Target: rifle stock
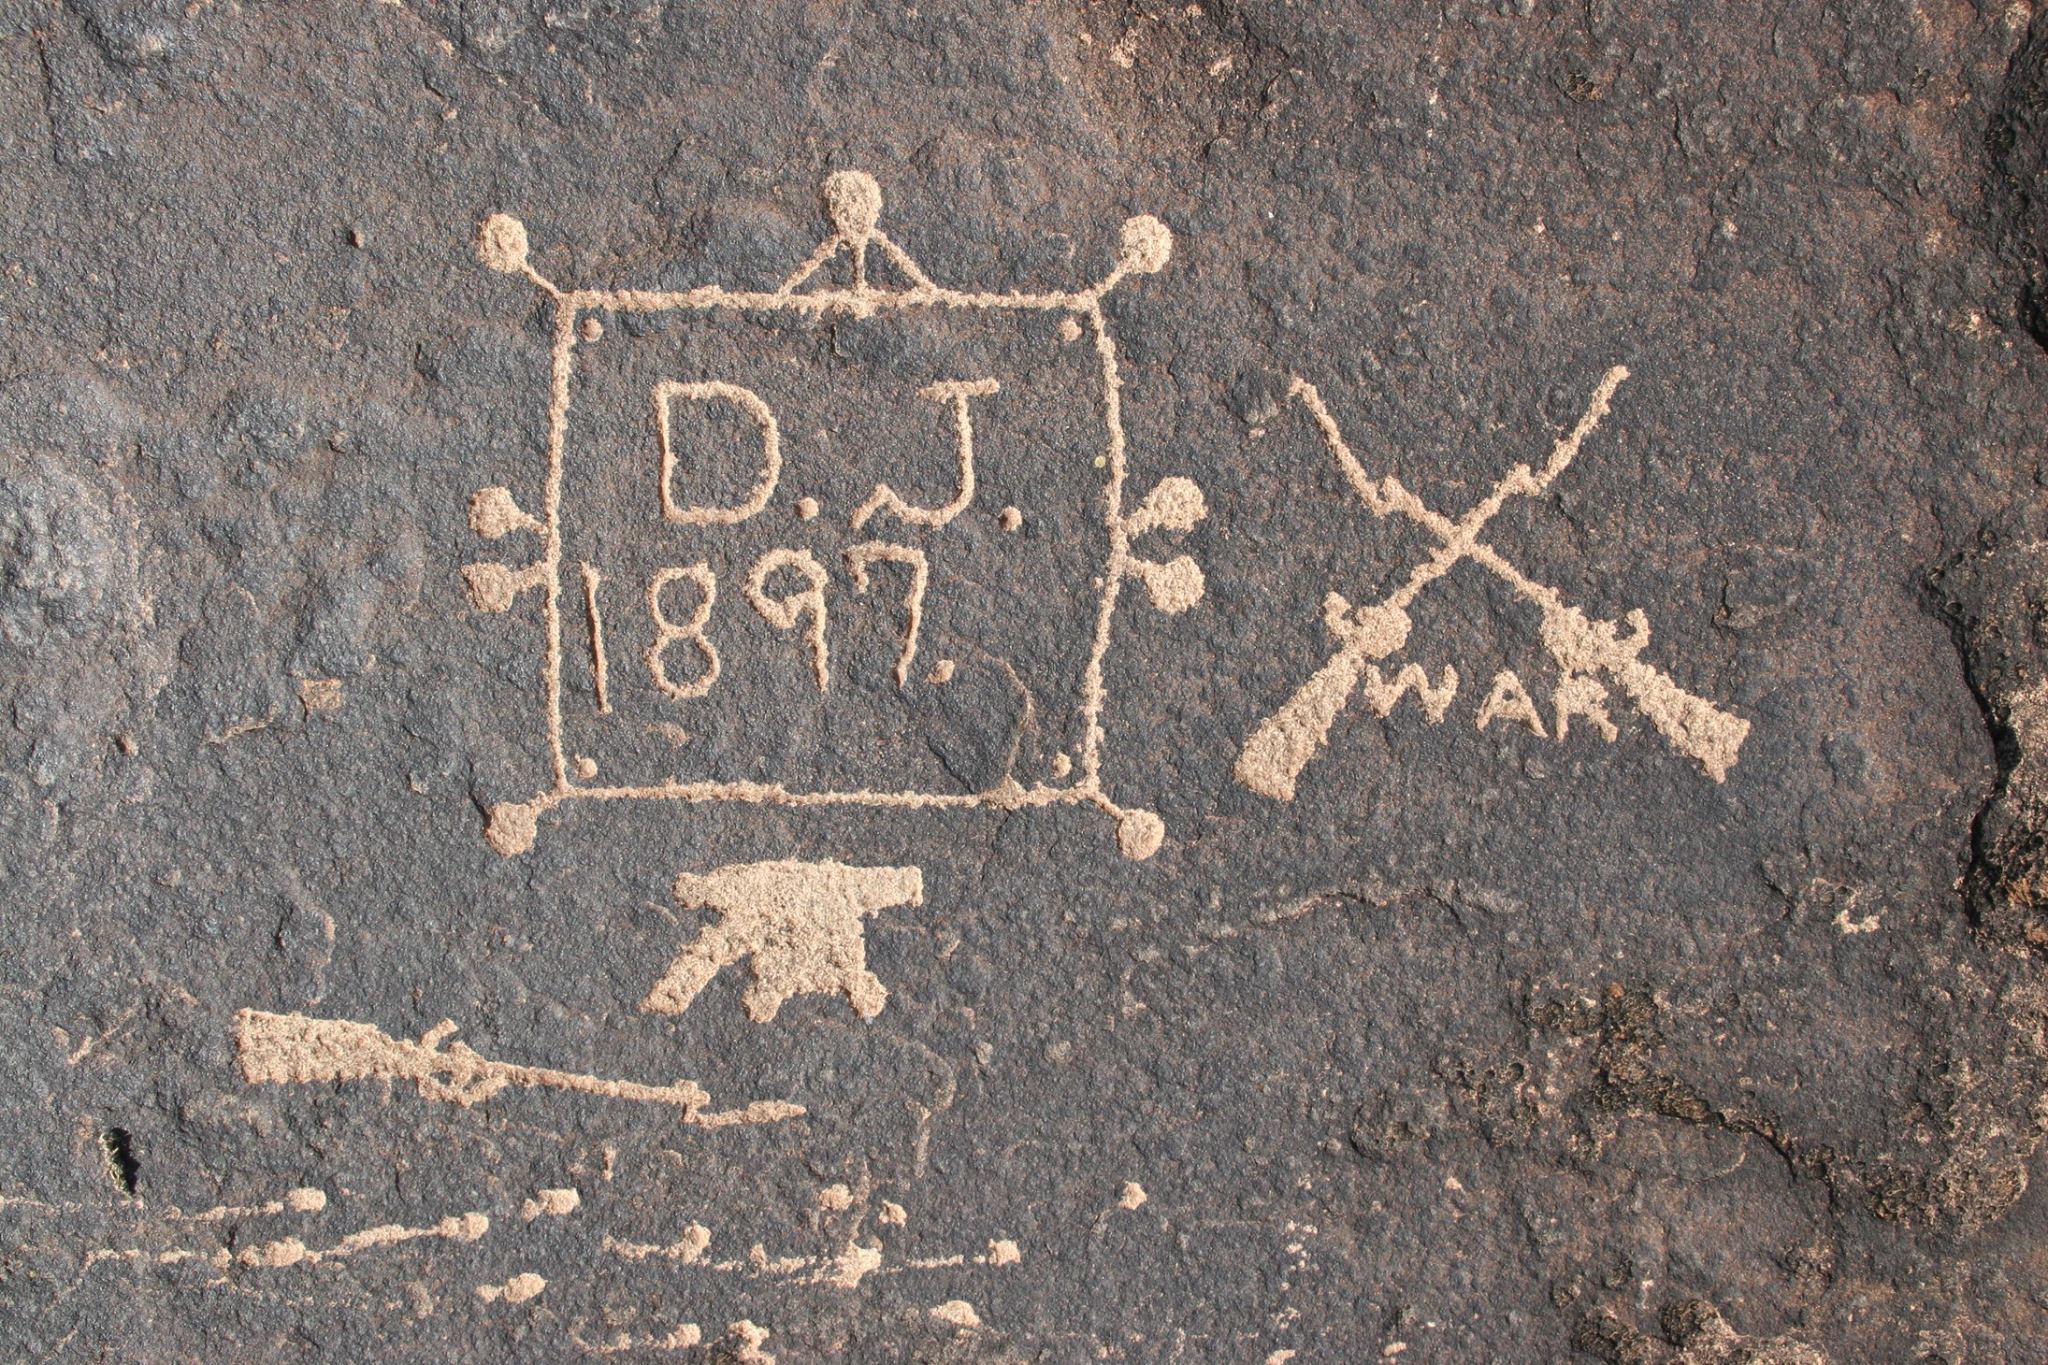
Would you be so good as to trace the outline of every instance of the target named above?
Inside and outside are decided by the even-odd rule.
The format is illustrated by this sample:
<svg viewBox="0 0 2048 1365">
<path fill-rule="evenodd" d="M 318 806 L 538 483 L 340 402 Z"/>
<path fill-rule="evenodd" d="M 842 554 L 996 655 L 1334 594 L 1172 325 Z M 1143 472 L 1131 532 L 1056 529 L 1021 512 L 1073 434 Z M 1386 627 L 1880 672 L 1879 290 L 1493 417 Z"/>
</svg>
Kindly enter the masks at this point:
<svg viewBox="0 0 2048 1365">
<path fill-rule="evenodd" d="M 1706 700 L 1684 690 L 1666 674 L 1636 657 L 1608 665 L 1607 670 L 1639 710 L 1672 745 L 1689 756 L 1716 782 L 1723 782 L 1737 758 L 1751 726 L 1749 721 L 1723 711 Z"/>
<path fill-rule="evenodd" d="M 1299 773 L 1324 744 L 1331 726 L 1358 685 L 1369 652 L 1366 640 L 1354 638 L 1348 642 L 1253 732 L 1244 745 L 1234 768 L 1237 780 L 1252 791 L 1277 801 L 1292 801 Z"/>
</svg>

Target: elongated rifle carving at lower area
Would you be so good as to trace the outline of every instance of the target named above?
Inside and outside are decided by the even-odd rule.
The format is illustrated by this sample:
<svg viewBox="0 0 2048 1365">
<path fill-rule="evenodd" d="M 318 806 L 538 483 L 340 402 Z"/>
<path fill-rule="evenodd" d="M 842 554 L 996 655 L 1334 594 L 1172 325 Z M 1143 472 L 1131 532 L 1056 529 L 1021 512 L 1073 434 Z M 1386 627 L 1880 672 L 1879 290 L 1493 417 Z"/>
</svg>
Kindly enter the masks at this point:
<svg viewBox="0 0 2048 1365">
<path fill-rule="evenodd" d="M 414 1041 L 393 1038 L 371 1024 L 243 1009 L 236 1014 L 235 1039 L 242 1076 L 248 1084 L 332 1083 L 372 1080 L 413 1082 L 422 1098 L 469 1107 L 493 1097 L 508 1086 L 555 1089 L 612 1099 L 674 1106 L 683 1111 L 683 1121 L 705 1129 L 802 1117 L 803 1107 L 780 1101 L 759 1101 L 734 1110 L 704 1112 L 710 1098 L 704 1088 L 689 1080 L 656 1086 L 491 1060 L 459 1042 L 443 1046 L 458 1026 L 445 1019 Z"/>
<path fill-rule="evenodd" d="M 1413 623 L 1407 609 L 1426 588 L 1467 559 L 1487 569 L 1542 613 L 1541 640 L 1564 677 L 1559 694 L 1594 707 L 1606 691 L 1593 675 L 1606 674 L 1675 748 L 1692 758 L 1717 783 L 1736 763 L 1751 724 L 1682 689 L 1672 678 L 1638 657 L 1649 642 L 1648 620 L 1640 610 L 1630 611 L 1623 623 L 1592 618 L 1566 602 L 1554 588 L 1530 579 L 1479 537 L 1510 497 L 1541 495 L 1570 464 L 1601 421 L 1628 370 L 1617 365 L 1604 374 L 1576 427 L 1559 441 L 1540 472 L 1518 463 L 1487 496 L 1458 522 L 1433 510 L 1391 474 L 1374 481 L 1353 454 L 1313 384 L 1296 377 L 1288 392 L 1306 408 L 1350 485 L 1377 519 L 1398 513 L 1425 529 L 1439 543 L 1398 588 L 1379 602 L 1355 607 L 1334 590 L 1324 598 L 1325 621 L 1341 643 L 1325 664 L 1252 732 L 1241 750 L 1234 775 L 1247 788 L 1279 801 L 1292 801 L 1300 772 L 1325 744 L 1332 724 L 1348 704 L 1370 662 L 1387 658 L 1405 646 Z"/>
</svg>

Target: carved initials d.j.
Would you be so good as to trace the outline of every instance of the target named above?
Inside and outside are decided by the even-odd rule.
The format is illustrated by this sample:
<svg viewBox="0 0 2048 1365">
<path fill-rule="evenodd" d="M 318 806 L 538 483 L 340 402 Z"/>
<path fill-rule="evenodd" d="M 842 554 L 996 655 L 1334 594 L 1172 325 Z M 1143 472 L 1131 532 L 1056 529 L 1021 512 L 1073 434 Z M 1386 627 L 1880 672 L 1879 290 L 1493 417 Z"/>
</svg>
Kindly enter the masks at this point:
<svg viewBox="0 0 2048 1365">
<path fill-rule="evenodd" d="M 652 396 L 657 422 L 661 460 L 660 499 L 664 518 L 676 523 L 732 525 L 745 521 L 763 509 L 777 486 L 781 469 L 779 429 L 774 412 L 758 394 L 742 386 L 719 381 L 690 382 L 661 381 L 654 386 Z M 733 507 L 678 506 L 672 493 L 676 458 L 671 425 L 672 406 L 676 399 L 725 402 L 743 410 L 756 425 L 762 442 L 762 471 L 745 502 Z"/>
</svg>

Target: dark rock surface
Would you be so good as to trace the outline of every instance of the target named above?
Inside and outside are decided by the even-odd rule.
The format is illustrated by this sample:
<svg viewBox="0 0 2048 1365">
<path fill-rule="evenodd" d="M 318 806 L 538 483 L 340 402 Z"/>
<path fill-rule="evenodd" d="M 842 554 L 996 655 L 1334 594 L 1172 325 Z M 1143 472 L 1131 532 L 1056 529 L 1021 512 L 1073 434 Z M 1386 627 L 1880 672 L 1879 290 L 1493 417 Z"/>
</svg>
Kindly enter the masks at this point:
<svg viewBox="0 0 2048 1365">
<path fill-rule="evenodd" d="M 2048 1361 L 2048 1193 L 2032 1183 L 2048 1118 L 2048 465 L 2048 22 L 2021 3 L 1559 4 L 486 5 L 5 0 L 0 19 L 0 1358 L 88 1360 L 646 1359 Z M 691 313 L 609 298 L 578 309 L 561 528 L 565 784 L 700 779 L 938 792 L 965 808 L 577 798 L 535 810 L 531 849 L 489 816 L 552 792 L 541 586 L 476 611 L 464 568 L 546 556 L 524 524 L 471 529 L 477 489 L 546 519 L 554 301 L 478 259 L 486 219 L 517 217 L 532 267 L 563 290 L 772 290 L 834 232 L 820 186 L 850 170 L 881 186 L 879 228 L 941 287 L 1073 295 L 1144 255 L 1143 214 L 1172 230 L 1171 258 L 1107 292 L 1133 509 L 1169 475 L 1193 480 L 1206 512 L 1134 536 L 1133 555 L 1200 566 L 1202 600 L 1170 615 L 1175 582 L 1125 579 L 1101 669 L 1101 803 L 1159 815 L 1164 844 L 1136 860 L 1098 805 L 1015 802 L 1086 748 L 1087 659 L 1106 580 L 1100 352 L 1055 309 Z M 1342 647 L 1324 600 L 1381 601 L 1437 548 L 1426 527 L 1366 509 L 1293 383 L 1311 382 L 1363 468 L 1456 520 L 1521 463 L 1540 468 L 1615 365 L 1613 405 L 1554 484 L 1501 506 L 1484 543 L 1748 732 L 1718 782 L 1607 672 L 1605 712 L 1557 734 L 1557 620 L 1471 557 L 1415 597 L 1403 646 L 1379 663 L 1460 678 L 1440 721 L 1355 688 L 1285 801 L 1234 776 L 1246 738 Z M 671 894 L 678 875 L 771 860 L 920 869 L 920 888 L 858 921 L 879 1012 L 825 985 L 750 1014 L 748 965 L 726 965 L 679 1014 L 641 1008 L 663 968 L 720 917 Z M 740 380 L 776 399 L 785 475 L 764 513 L 734 527 L 664 521 L 649 381 Z M 646 665 L 654 572 L 704 562 L 720 678 L 701 698 L 663 696 Z M 936 507 L 953 487 L 953 410 L 918 387 L 990 373 L 1005 391 L 971 400 L 983 487 L 946 527 L 848 520 L 875 481 Z M 247 1047 L 262 1019 L 374 1027 L 354 1077 L 272 1082 Z M 814 682 L 807 630 L 748 604 L 748 569 L 782 546 L 822 566 L 831 691 Z M 691 416 L 685 470 L 726 506 L 745 496 L 757 430 L 716 403 Z M 845 552 L 875 538 L 928 552 L 920 652 L 897 684 L 907 565 L 878 562 L 859 591 Z M 803 1116 L 706 1128 L 670 1099 L 574 1089 L 574 1077 L 705 1088 L 713 1110 L 784 1100 Z M 600 567 L 615 710 L 596 712 L 579 563 Z M 1480 710 L 1503 670 L 1524 683 L 1544 731 Z M 804 286 L 845 287 L 845 253 Z M 877 285 L 907 278 L 869 242 Z"/>
</svg>

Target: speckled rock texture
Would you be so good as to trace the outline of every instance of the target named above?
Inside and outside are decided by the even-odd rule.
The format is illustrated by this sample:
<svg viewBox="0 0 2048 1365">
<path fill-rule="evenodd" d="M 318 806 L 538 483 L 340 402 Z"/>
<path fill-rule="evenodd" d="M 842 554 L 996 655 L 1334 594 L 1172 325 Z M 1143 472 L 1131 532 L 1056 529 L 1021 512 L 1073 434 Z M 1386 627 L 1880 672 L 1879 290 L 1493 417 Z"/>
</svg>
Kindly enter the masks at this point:
<svg viewBox="0 0 2048 1365">
<path fill-rule="evenodd" d="M 2027 0 L 1400 3 L 622 4 L 0 0 L 0 1359 L 77 1361 L 1545 1361 L 2048 1362 L 2048 463 L 2048 23 Z"/>
</svg>

